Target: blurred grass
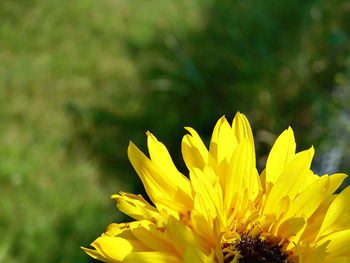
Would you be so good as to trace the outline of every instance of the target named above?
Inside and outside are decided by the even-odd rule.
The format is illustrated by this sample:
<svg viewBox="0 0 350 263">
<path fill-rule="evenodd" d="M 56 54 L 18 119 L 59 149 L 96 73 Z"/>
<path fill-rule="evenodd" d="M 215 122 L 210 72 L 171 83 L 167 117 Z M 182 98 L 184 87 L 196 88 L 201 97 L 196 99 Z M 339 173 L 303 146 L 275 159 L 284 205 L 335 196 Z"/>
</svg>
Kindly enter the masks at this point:
<svg viewBox="0 0 350 263">
<path fill-rule="evenodd" d="M 144 191 L 127 161 L 126 150 L 129 138 L 145 149 L 144 132 L 149 129 L 165 142 L 181 170 L 186 172 L 180 154 L 180 141 L 184 132 L 183 127 L 190 125 L 199 130 L 205 141 L 209 140 L 212 127 L 221 115 L 227 114 L 230 119 L 237 109 L 247 114 L 256 132 L 259 170 L 262 166 L 275 136 L 290 124 L 295 130 L 298 144 L 302 150 L 311 144 L 319 145 L 323 153 L 327 153 L 335 143 L 341 153 L 334 168 L 322 167 L 322 157 L 315 167 L 325 172 L 334 172 L 333 168 L 349 173 L 349 147 L 344 143 L 349 137 L 349 40 L 350 24 L 348 18 L 350 7 L 346 1 L 297 1 L 293 2 L 267 1 L 217 1 L 211 0 L 163 1 L 159 0 L 141 1 L 108 0 L 102 1 L 83 0 L 69 1 L 20 0 L 0 2 L 0 196 L 0 262 L 91 262 L 78 246 L 86 245 L 101 233 L 108 223 L 123 220 L 108 197 L 119 190 L 138 192 Z"/>
<path fill-rule="evenodd" d="M 91 113 L 95 109 L 109 114 L 114 122 L 116 114 L 126 120 L 142 105 L 143 97 L 135 60 L 130 59 L 130 52 L 126 49 L 125 38 L 144 46 L 153 38 L 155 24 L 173 23 L 180 32 L 184 30 L 186 21 L 182 21 L 183 12 L 191 12 L 185 3 L 176 5 L 169 2 L 165 5 L 158 1 L 149 2 L 146 7 L 156 12 L 166 8 L 167 12 L 158 18 L 143 12 L 146 2 L 136 0 L 131 4 L 125 1 L 38 1 L 1 1 L 0 6 L 1 23 L 0 28 L 0 117 L 0 191 L 2 200 L 0 204 L 0 262 L 86 262 L 91 261 L 80 249 L 81 244 L 86 246 L 104 230 L 107 223 L 117 221 L 119 215 L 108 196 L 118 190 L 131 190 L 130 181 L 135 181 L 135 175 L 131 176 L 132 170 L 126 163 L 126 148 L 129 138 L 128 133 L 122 134 L 123 140 L 109 141 L 121 133 L 118 128 L 110 132 L 102 127 L 97 131 L 99 136 L 88 137 L 93 131 L 92 122 L 98 121 L 98 114 Z M 87 141 L 93 145 L 91 151 L 79 143 Z M 98 160 L 107 166 L 102 172 L 100 166 Z M 172 21 L 167 20 L 168 14 L 172 17 Z M 106 121 L 106 114 L 101 118 Z"/>
<path fill-rule="evenodd" d="M 113 9 L 107 3 L 92 6 L 92 1 L 5 1 L 0 4 L 2 21 L 0 28 L 0 80 L 1 123 L 0 128 L 0 191 L 2 200 L 0 204 L 0 262 L 89 262 L 88 258 L 79 248 L 95 238 L 97 233 L 103 231 L 107 222 L 116 221 L 116 213 L 107 196 L 121 187 L 114 178 L 114 184 L 103 188 L 99 179 L 101 173 L 91 157 L 79 148 L 75 149 L 72 140 L 72 128 L 75 124 L 70 118 L 67 108 L 71 105 L 88 107 L 98 105 L 110 106 L 118 103 L 118 111 L 127 111 L 130 106 L 123 104 L 115 94 L 119 82 L 128 83 L 130 91 L 137 85 L 131 81 L 134 75 L 133 68 L 125 59 L 117 41 L 108 41 L 117 37 Z"/>
</svg>

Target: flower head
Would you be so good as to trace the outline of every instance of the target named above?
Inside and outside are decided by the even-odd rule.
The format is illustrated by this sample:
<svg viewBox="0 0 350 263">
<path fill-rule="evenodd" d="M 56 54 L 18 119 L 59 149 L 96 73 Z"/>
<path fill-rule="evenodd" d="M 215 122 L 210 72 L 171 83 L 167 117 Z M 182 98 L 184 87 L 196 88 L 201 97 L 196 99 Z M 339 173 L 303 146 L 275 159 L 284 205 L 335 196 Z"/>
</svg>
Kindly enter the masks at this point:
<svg viewBox="0 0 350 263">
<path fill-rule="evenodd" d="M 147 141 L 150 158 L 146 157 L 131 141 L 127 152 L 129 159 L 140 178 L 150 199 L 154 205 L 149 204 L 142 196 L 122 192 L 111 197 L 117 201 L 118 209 L 136 220 L 129 223 L 113 223 L 108 226 L 106 231 L 91 244 L 93 249 L 82 248 L 92 257 L 105 262 L 173 262 L 222 262 L 271 262 L 301 262 L 306 263 L 329 262 L 350 262 L 350 186 L 338 194 L 333 194 L 347 175 L 339 174 L 318 176 L 311 171 L 310 167 L 314 152 L 313 148 L 297 153 L 293 132 L 291 127 L 284 131 L 275 142 L 268 157 L 265 170 L 259 175 L 256 168 L 253 135 L 248 121 L 243 114 L 237 113 L 231 126 L 224 117 L 220 118 L 214 129 L 208 150 L 195 130 L 186 128 L 189 133 L 183 137 L 182 144 L 183 158 L 189 171 L 189 178 L 177 170 L 165 146 L 152 134 L 147 131 Z"/>
</svg>

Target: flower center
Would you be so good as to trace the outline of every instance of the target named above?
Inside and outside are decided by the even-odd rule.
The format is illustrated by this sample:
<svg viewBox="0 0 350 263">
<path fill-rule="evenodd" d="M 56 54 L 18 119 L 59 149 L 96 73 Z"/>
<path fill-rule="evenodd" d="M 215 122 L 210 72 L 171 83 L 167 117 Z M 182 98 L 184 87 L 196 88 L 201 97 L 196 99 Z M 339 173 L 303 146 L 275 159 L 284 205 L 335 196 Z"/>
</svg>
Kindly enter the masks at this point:
<svg viewBox="0 0 350 263">
<path fill-rule="evenodd" d="M 282 249 L 282 245 L 279 245 L 276 240 L 268 239 L 262 239 L 258 236 L 254 238 L 250 236 L 241 236 L 241 239 L 231 243 L 224 243 L 222 246 L 224 258 L 224 263 L 237 262 L 233 260 L 238 257 L 238 263 L 293 263 L 287 259 L 287 255 Z"/>
</svg>

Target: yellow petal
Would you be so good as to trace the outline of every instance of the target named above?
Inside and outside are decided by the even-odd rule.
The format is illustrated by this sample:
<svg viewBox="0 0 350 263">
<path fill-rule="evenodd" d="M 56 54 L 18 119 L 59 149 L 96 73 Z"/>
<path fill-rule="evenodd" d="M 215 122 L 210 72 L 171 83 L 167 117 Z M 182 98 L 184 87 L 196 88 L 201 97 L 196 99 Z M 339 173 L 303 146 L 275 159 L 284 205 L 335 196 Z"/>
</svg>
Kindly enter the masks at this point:
<svg viewBox="0 0 350 263">
<path fill-rule="evenodd" d="M 308 218 L 307 222 L 307 226 L 304 230 L 302 236 L 301 234 L 300 240 L 303 240 L 303 242 L 314 242 L 318 234 L 323 221 L 325 215 L 330 205 L 333 201 L 335 199 L 335 195 L 331 195 L 326 198 L 317 209 L 310 218 Z"/>
<path fill-rule="evenodd" d="M 190 134 L 185 135 L 182 140 L 182 144 L 181 146 L 183 158 L 185 162 L 188 169 L 190 170 L 194 168 L 204 169 L 204 167 L 208 165 L 209 152 L 201 139 L 195 130 L 189 127 L 185 127 L 185 128 Z"/>
<path fill-rule="evenodd" d="M 294 159 L 296 146 L 293 131 L 289 126 L 277 139 L 274 144 L 271 150 L 267 160 L 266 167 L 266 181 L 269 182 L 275 183 L 280 175 L 284 170 L 290 162 L 290 161 Z"/>
<path fill-rule="evenodd" d="M 288 195 L 291 201 L 293 201 L 295 197 L 299 192 L 303 190 L 304 186 L 303 178 L 309 171 L 310 166 L 314 151 L 312 147 L 311 149 L 300 153 L 296 158 L 292 160 L 286 168 L 279 177 L 276 182 L 273 186 L 267 198 L 264 211 L 265 214 L 274 213 L 277 208 L 276 206 L 284 196 Z"/>
<path fill-rule="evenodd" d="M 111 197 L 112 199 L 116 199 L 117 203 L 117 208 L 122 212 L 137 220 L 150 219 L 159 219 L 160 215 L 156 208 L 152 206 L 140 195 L 135 195 L 127 193 L 121 192 L 120 195 L 112 195 Z"/>
<path fill-rule="evenodd" d="M 347 229 L 342 231 L 338 232 L 332 234 L 327 237 L 327 240 L 331 240 L 330 241 L 327 247 L 327 251 L 330 255 L 326 258 L 334 258 L 343 256 L 350 257 L 350 229 Z"/>
<path fill-rule="evenodd" d="M 162 143 L 158 141 L 154 135 L 147 131 L 147 140 L 150 157 L 152 161 L 163 173 L 167 175 L 167 176 L 176 186 L 180 188 L 189 196 L 191 195 L 191 190 L 190 183 L 187 177 L 186 177 L 178 171 L 172 160 L 171 156 L 166 148 Z"/>
<path fill-rule="evenodd" d="M 208 256 L 204 253 L 197 247 L 193 246 L 188 246 L 186 249 L 183 262 L 186 263 L 210 263 L 215 262 L 214 259 L 214 254 L 213 252 Z"/>
<path fill-rule="evenodd" d="M 192 245 L 196 242 L 193 234 L 189 228 L 188 227 L 184 225 L 173 217 L 170 217 L 168 222 L 167 229 L 167 233 L 171 239 L 173 243 L 172 243 L 177 252 L 181 255 L 183 255 L 188 245 Z"/>
<path fill-rule="evenodd" d="M 209 151 L 210 155 L 211 155 L 218 166 L 221 166 L 222 162 L 223 162 L 227 165 L 237 144 L 236 138 L 231 127 L 224 116 L 219 119 L 214 128 L 210 144 Z"/>
<path fill-rule="evenodd" d="M 142 181 L 146 191 L 151 200 L 155 204 L 159 211 L 165 210 L 169 214 L 173 214 L 176 216 L 173 211 L 165 206 L 158 202 L 157 198 L 172 200 L 174 205 L 178 204 L 178 210 L 175 212 L 180 212 L 184 205 L 192 206 L 192 202 L 189 196 L 180 188 L 176 179 L 167 176 L 149 159 L 131 142 L 130 143 L 128 149 L 128 156 L 131 163 Z"/>
<path fill-rule="evenodd" d="M 132 246 L 129 241 L 123 238 L 118 237 L 102 236 L 96 239 L 91 245 L 92 246 L 96 249 L 96 251 L 106 259 L 112 261 L 110 262 L 115 262 L 122 261 L 126 256 L 130 254 L 132 250 Z"/>
<path fill-rule="evenodd" d="M 106 260 L 100 253 L 93 249 L 89 249 L 87 248 L 81 247 L 85 252 L 86 253 L 91 257 L 95 259 L 103 262 L 107 262 L 107 258 Z"/>
<path fill-rule="evenodd" d="M 283 222 L 278 229 L 278 236 L 282 238 L 283 239 L 287 239 L 297 234 L 303 227 L 305 223 L 305 221 L 303 218 L 297 217 L 292 217 L 294 218 L 290 218 Z"/>
<path fill-rule="evenodd" d="M 313 174 L 315 173 L 311 170 L 309 170 L 309 173 L 305 176 L 304 181 L 305 181 L 304 186 L 306 187 L 312 184 L 319 179 L 320 176 L 316 174 Z"/>
<path fill-rule="evenodd" d="M 197 209 L 192 211 L 191 216 L 191 221 L 192 227 L 194 232 L 207 240 L 208 243 L 212 245 L 215 244 L 215 237 L 213 231 L 213 220 L 208 220 L 208 219 L 201 211 L 200 213 Z"/>
<path fill-rule="evenodd" d="M 337 195 L 337 196 L 330 206 L 326 214 L 319 233 L 319 236 L 323 236 L 331 233 L 337 231 L 350 228 L 350 187 L 347 188 Z"/>
<path fill-rule="evenodd" d="M 280 218 L 287 213 L 290 206 L 290 198 L 288 196 L 284 196 L 280 201 L 278 207 L 277 205 L 278 209 L 276 214 L 276 218 L 278 219 Z"/>
<path fill-rule="evenodd" d="M 223 177 L 222 182 L 222 186 L 224 193 L 224 200 L 226 207 L 228 211 L 236 205 L 235 195 L 240 196 L 247 192 L 247 196 L 244 196 L 245 199 L 253 200 L 258 192 L 258 175 L 255 166 L 255 154 L 249 141 L 246 139 L 239 144 L 234 153 L 230 162 L 229 170 L 225 177 Z"/>
<path fill-rule="evenodd" d="M 148 251 L 152 250 L 151 247 L 146 244 L 145 240 L 140 239 L 138 235 L 135 235 L 135 233 L 138 234 L 145 229 L 153 229 L 149 231 L 151 231 L 154 235 L 158 234 L 161 236 L 164 231 L 164 227 L 159 226 L 152 222 L 148 220 L 142 220 L 138 221 L 134 221 L 127 223 L 123 223 L 119 224 L 113 223 L 108 226 L 106 232 L 102 234 L 102 237 L 108 236 L 111 237 L 116 237 L 124 239 L 128 241 L 132 247 L 132 252 Z"/>
<path fill-rule="evenodd" d="M 300 255 L 299 262 L 303 263 L 325 263 L 325 261 L 324 260 L 327 254 L 326 250 L 326 246 L 329 244 L 327 243 L 321 245 L 316 247 L 312 247 L 308 245 L 301 247 L 298 248 Z"/>
<path fill-rule="evenodd" d="M 216 217 L 220 217 L 223 211 L 223 204 L 221 187 L 214 187 L 219 184 L 218 179 L 215 174 L 213 170 L 208 168 L 203 171 L 196 169 L 192 172 L 190 174 L 193 190 L 195 193 L 195 209 L 201 213 L 207 218 L 213 219 Z"/>
<path fill-rule="evenodd" d="M 171 216 L 169 219 L 166 231 L 172 241 L 172 244 L 177 252 L 181 255 L 183 256 L 187 247 L 190 246 L 198 246 L 204 253 L 208 253 L 209 254 L 211 248 L 209 244 L 205 239 L 201 238 L 193 233 L 189 227 L 181 223 L 180 221 L 175 218 Z"/>
<path fill-rule="evenodd" d="M 160 251 L 172 254 L 176 254 L 175 248 L 171 245 L 171 241 L 168 236 L 164 234 L 164 228 L 162 227 L 158 227 L 154 224 L 150 222 L 147 222 L 149 223 L 131 230 L 133 235 L 141 242 L 146 246 L 150 248 L 151 250 Z"/>
<path fill-rule="evenodd" d="M 150 221 L 146 220 L 142 220 L 138 221 L 133 221 L 126 223 L 112 223 L 108 225 L 106 231 L 101 236 L 119 237 L 126 239 L 134 246 L 133 241 L 137 240 L 135 236 L 133 235 L 131 230 L 136 228 L 143 227 L 149 225 Z M 139 246 L 139 244 L 135 244 L 139 247 L 137 248 L 143 250 L 147 249 L 143 246 Z"/>
<path fill-rule="evenodd" d="M 132 253 L 123 260 L 123 263 L 173 263 L 181 263 L 182 261 L 175 255 L 163 252 L 154 251 L 150 251 L 148 252 L 136 252 Z"/>
<path fill-rule="evenodd" d="M 260 183 L 264 193 L 266 193 L 267 189 L 265 188 L 267 188 L 266 175 L 266 167 L 261 173 L 259 177 L 260 179 Z M 272 185 L 271 182 L 270 184 Z"/>
<path fill-rule="evenodd" d="M 326 175 L 318 178 L 314 183 L 305 188 L 291 204 L 287 216 L 302 216 L 306 220 L 312 215 L 325 199 L 327 199 L 340 185 L 346 176 L 342 174 L 336 174 L 332 176 Z"/>
<path fill-rule="evenodd" d="M 327 260 L 323 262 L 326 263 L 350 263 L 350 257 L 339 257 L 335 259 L 330 258 L 330 260 L 328 257 L 328 260 L 326 259 Z"/>
<path fill-rule="evenodd" d="M 248 120 L 245 115 L 240 113 L 241 112 L 237 112 L 233 120 L 232 127 L 237 143 L 240 143 L 242 140 L 247 139 L 248 139 L 250 143 L 253 148 L 254 153 L 255 152 L 254 148 L 254 143 L 253 134 Z"/>
<path fill-rule="evenodd" d="M 223 197 L 221 187 L 219 183 L 219 178 L 215 174 L 213 170 L 207 167 L 203 171 L 196 169 L 192 172 L 190 174 L 193 189 L 195 197 L 194 200 L 194 210 L 192 211 L 191 218 L 192 224 L 194 231 L 206 239 L 210 243 L 215 246 L 215 242 L 213 234 L 213 221 L 216 217 L 220 224 L 220 225 L 224 225 L 225 219 L 223 209 Z"/>
<path fill-rule="evenodd" d="M 178 211 L 179 212 L 178 214 L 170 213 L 172 215 L 176 217 L 176 218 L 180 218 L 177 216 L 180 214 L 185 214 L 192 209 L 188 205 L 178 202 L 174 201 L 174 200 L 178 200 L 182 197 L 179 196 L 179 192 L 176 192 L 178 193 L 174 196 L 173 200 L 167 198 L 162 198 L 164 197 L 157 196 L 157 200 L 158 206 L 162 206 L 168 208 L 168 210 L 174 211 Z M 161 213 L 162 215 L 167 216 L 168 214 Z M 191 202 L 191 206 L 193 206 L 193 202 Z"/>
<path fill-rule="evenodd" d="M 124 223 L 119 223 L 121 224 L 116 223 L 112 223 L 107 226 L 106 231 L 101 235 L 105 235 L 113 237 L 118 236 L 128 239 L 132 239 L 134 238 L 130 230 L 131 227 L 133 227 L 133 225 L 138 225 L 139 223 L 139 221 L 132 221 L 134 222 Z"/>
</svg>

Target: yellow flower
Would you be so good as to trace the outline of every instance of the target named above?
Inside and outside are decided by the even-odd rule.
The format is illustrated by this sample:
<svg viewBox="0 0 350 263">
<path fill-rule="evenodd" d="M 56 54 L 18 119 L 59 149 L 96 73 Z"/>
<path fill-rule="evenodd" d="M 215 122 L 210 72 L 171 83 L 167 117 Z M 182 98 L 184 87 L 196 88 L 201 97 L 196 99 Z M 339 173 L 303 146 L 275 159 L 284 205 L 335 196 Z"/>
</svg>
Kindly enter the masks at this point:
<svg viewBox="0 0 350 263">
<path fill-rule="evenodd" d="M 297 153 L 292 129 L 288 128 L 278 137 L 268 157 L 265 170 L 259 175 L 256 168 L 253 135 L 247 119 L 243 114 L 237 113 L 231 126 L 223 116 L 215 126 L 208 151 L 196 131 L 191 128 L 185 128 L 189 133 L 182 138 L 182 154 L 189 171 L 189 179 L 177 170 L 165 146 L 150 133 L 146 132 L 150 158 L 146 157 L 131 141 L 128 150 L 128 156 L 154 206 L 150 204 L 141 196 L 122 192 L 111 197 L 117 201 L 119 210 L 137 220 L 129 223 L 111 223 L 105 232 L 91 244 L 93 249 L 82 248 L 92 257 L 105 262 L 129 262 L 166 263 L 186 262 L 190 263 L 213 262 L 301 262 L 306 263 L 329 262 L 345 263 L 350 261 L 350 186 L 338 194 L 333 194 L 345 178 L 346 174 L 338 174 L 318 176 L 311 171 L 310 167 L 314 152 L 313 148 Z"/>
</svg>

